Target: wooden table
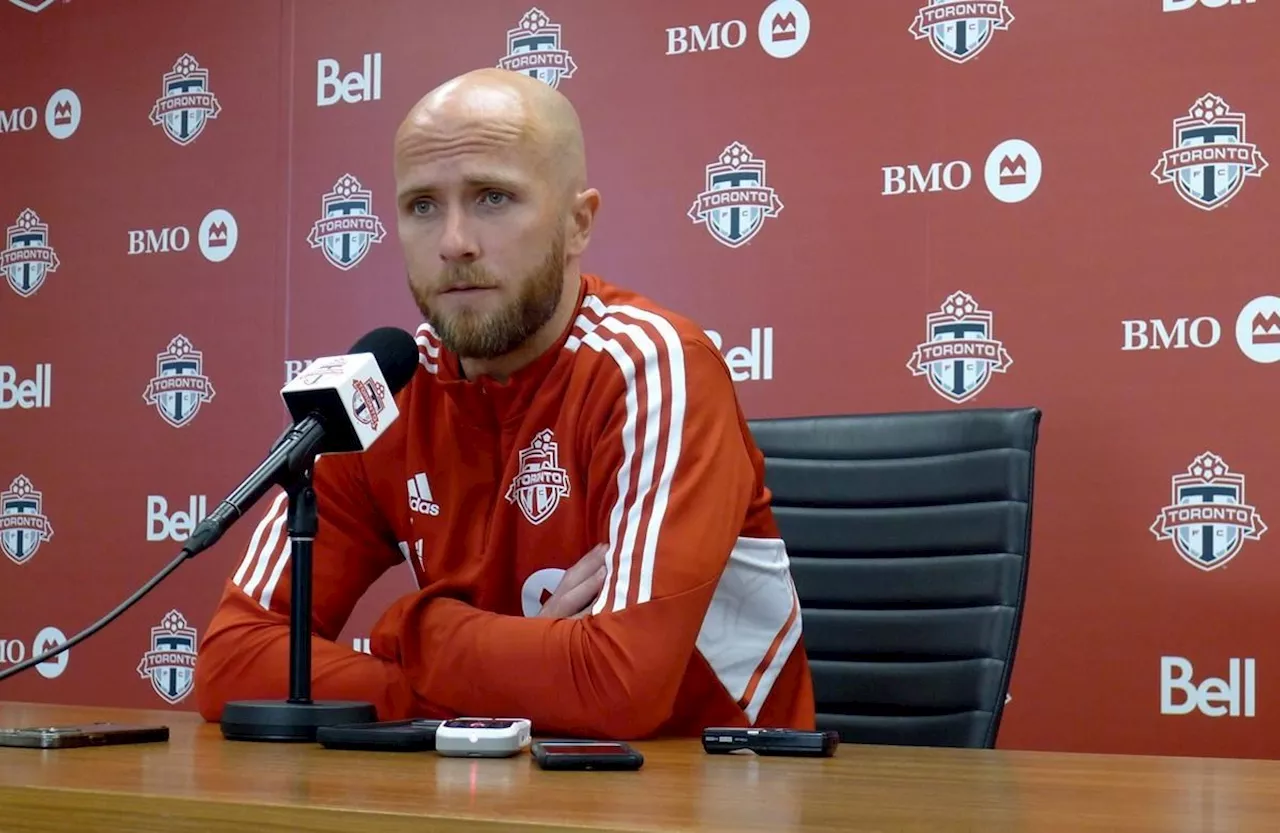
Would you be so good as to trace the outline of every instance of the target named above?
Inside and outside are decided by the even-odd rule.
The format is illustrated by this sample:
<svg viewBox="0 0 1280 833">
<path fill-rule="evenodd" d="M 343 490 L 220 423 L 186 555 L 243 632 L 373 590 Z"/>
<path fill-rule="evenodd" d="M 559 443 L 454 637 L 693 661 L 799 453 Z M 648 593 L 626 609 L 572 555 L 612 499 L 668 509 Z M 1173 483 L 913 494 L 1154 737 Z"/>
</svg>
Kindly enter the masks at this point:
<svg viewBox="0 0 1280 833">
<path fill-rule="evenodd" d="M 664 741 L 635 744 L 647 755 L 644 769 L 634 773 L 542 772 L 527 755 L 505 760 L 447 759 L 428 753 L 370 753 L 330 751 L 316 745 L 238 743 L 222 740 L 218 728 L 189 713 L 0 704 L 0 725 L 10 727 L 96 721 L 163 723 L 171 727 L 170 743 L 63 750 L 0 749 L 0 831 L 150 832 L 393 831 L 723 831 L 727 833 L 814 831 L 921 833 L 1059 833 L 1162 833 L 1280 831 L 1280 762 L 880 747 L 842 745 L 834 758 L 817 760 L 705 755 L 695 741 Z"/>
</svg>

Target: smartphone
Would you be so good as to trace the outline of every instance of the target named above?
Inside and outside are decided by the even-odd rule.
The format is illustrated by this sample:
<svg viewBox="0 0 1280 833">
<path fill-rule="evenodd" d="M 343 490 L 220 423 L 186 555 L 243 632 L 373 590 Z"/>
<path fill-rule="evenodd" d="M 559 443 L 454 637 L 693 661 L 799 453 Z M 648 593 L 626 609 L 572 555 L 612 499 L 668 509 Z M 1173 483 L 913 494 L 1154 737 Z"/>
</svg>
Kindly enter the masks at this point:
<svg viewBox="0 0 1280 833">
<path fill-rule="evenodd" d="M 139 725 L 99 722 L 87 724 L 0 729 L 0 746 L 50 749 L 158 742 L 167 742 L 169 738 L 169 727 L 162 725 Z"/>
<path fill-rule="evenodd" d="M 408 719 L 358 724 L 343 724 L 317 727 L 317 741 L 327 749 L 374 751 L 401 751 L 405 752 L 430 751 L 435 748 L 436 730 L 442 721 L 436 720 Z"/>
<path fill-rule="evenodd" d="M 581 740 L 544 740 L 532 742 L 531 754 L 541 769 L 548 770 L 639 770 L 643 765 L 644 759 L 642 754 L 625 742 Z"/>
<path fill-rule="evenodd" d="M 708 727 L 703 730 L 702 743 L 704 750 L 709 754 L 727 754 L 746 750 L 759 755 L 772 756 L 829 757 L 834 755 L 840 741 L 838 733 L 834 731 L 812 731 L 781 728 L 754 728 Z"/>
</svg>

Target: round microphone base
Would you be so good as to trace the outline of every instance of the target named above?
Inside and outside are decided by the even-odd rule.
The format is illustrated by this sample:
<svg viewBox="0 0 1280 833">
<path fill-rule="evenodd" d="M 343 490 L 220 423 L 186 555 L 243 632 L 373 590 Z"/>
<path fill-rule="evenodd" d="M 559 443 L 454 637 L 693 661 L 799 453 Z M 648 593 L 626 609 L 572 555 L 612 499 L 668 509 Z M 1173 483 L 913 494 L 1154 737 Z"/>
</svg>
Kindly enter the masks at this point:
<svg viewBox="0 0 1280 833">
<path fill-rule="evenodd" d="M 370 703 L 351 701 L 315 701 L 307 703 L 295 703 L 284 700 L 255 700 L 251 701 L 234 701 L 226 704 L 220 724 L 223 736 L 229 740 L 281 742 L 315 742 L 317 729 L 322 726 L 376 722 L 376 708 Z"/>
</svg>

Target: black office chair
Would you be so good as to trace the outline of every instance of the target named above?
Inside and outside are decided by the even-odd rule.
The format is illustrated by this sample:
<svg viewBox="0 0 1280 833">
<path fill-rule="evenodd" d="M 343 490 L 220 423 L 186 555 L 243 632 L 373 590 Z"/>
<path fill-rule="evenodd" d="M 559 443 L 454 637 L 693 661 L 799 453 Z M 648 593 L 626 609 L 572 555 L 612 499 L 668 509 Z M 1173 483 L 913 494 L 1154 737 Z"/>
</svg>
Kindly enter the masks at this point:
<svg viewBox="0 0 1280 833">
<path fill-rule="evenodd" d="M 1031 526 L 1034 461 L 1041 411 L 1026 409 L 987 409 L 755 420 L 748 424 L 763 455 L 776 518 L 791 558 L 792 572 L 801 603 L 805 645 L 811 662 L 819 727 L 838 730 L 843 741 L 900 745 L 993 748 L 1013 666 L 1025 595 Z"/>
</svg>

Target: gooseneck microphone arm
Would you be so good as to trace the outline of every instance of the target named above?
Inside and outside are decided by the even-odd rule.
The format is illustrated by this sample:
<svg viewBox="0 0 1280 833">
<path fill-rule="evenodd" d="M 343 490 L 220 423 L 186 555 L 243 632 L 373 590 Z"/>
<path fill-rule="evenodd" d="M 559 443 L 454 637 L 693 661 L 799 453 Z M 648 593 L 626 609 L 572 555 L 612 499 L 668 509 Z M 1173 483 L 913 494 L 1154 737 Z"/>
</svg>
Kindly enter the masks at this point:
<svg viewBox="0 0 1280 833">
<path fill-rule="evenodd" d="M 212 546 L 243 513 L 246 508 L 253 505 L 271 489 L 282 484 L 287 486 L 290 480 L 311 467 L 317 448 L 325 437 L 325 426 L 321 415 L 313 413 L 291 426 L 279 440 L 264 460 L 239 486 L 199 523 L 188 538 L 184 550 L 189 558 Z"/>
</svg>

